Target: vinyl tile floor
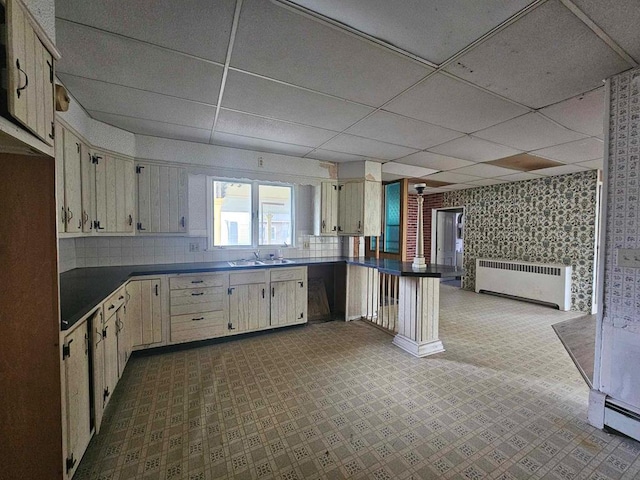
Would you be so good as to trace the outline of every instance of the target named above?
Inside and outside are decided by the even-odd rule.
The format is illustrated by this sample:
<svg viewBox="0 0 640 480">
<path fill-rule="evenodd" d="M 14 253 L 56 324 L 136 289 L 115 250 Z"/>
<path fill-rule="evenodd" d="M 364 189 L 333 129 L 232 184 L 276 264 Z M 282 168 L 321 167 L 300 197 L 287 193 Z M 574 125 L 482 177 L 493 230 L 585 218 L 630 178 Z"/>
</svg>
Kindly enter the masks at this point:
<svg viewBox="0 0 640 480">
<path fill-rule="evenodd" d="M 442 286 L 440 334 L 447 352 L 419 360 L 392 345 L 390 336 L 362 321 L 320 323 L 227 342 L 154 355 L 132 357 L 105 413 L 102 428 L 91 442 L 74 478 L 81 479 L 284 479 L 520 479 L 640 479 L 640 443 L 590 427 L 586 418 L 588 389 L 550 325 L 582 315 L 576 312 L 559 312 L 549 308 Z"/>
</svg>

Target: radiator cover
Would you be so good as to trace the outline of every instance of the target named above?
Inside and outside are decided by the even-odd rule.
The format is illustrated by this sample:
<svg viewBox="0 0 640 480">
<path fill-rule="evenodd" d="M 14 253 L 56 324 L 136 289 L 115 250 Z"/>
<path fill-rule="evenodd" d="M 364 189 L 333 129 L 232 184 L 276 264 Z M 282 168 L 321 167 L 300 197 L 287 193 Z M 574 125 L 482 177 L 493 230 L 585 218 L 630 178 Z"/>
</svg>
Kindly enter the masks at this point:
<svg viewBox="0 0 640 480">
<path fill-rule="evenodd" d="M 482 291 L 498 293 L 557 305 L 560 310 L 570 310 L 571 304 L 571 266 L 559 264 L 547 264 L 495 259 L 476 259 L 476 276 L 475 291 L 479 293 Z"/>
</svg>

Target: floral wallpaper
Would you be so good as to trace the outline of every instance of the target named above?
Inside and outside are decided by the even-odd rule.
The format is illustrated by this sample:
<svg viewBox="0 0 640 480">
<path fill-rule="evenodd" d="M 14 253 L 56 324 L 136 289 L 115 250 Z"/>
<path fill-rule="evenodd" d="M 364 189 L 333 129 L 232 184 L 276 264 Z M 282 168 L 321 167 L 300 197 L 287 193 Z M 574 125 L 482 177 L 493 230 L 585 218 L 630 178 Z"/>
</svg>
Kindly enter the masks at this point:
<svg viewBox="0 0 640 480">
<path fill-rule="evenodd" d="M 608 183 L 605 261 L 604 296 L 604 321 L 640 334 L 640 270 L 633 268 L 624 268 L 617 265 L 616 253 L 618 249 L 640 249 L 640 185 L 639 181 L 640 171 L 640 68 L 613 77 L 610 82 L 610 95 Z"/>
<path fill-rule="evenodd" d="M 464 257 L 464 267 L 463 288 L 471 290 L 475 289 L 475 268 L 476 258 L 489 258 L 547 263 L 559 263 L 572 266 L 572 310 L 590 313 L 592 303 L 597 184 L 597 171 L 587 171 L 572 174 L 449 192 L 444 194 L 443 207 L 465 206 Z"/>
</svg>

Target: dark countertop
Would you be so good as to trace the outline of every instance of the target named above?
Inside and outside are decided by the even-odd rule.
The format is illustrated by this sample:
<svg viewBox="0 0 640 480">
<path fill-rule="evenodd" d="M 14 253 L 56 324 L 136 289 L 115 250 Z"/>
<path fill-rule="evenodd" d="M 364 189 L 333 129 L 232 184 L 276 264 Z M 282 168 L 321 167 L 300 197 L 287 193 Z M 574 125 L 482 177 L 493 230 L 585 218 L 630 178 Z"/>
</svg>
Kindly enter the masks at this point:
<svg viewBox="0 0 640 480">
<path fill-rule="evenodd" d="M 449 266 L 430 264 L 425 271 L 413 271 L 410 263 L 383 259 L 340 257 L 323 257 L 292 259 L 294 263 L 274 265 L 259 265 L 232 267 L 226 262 L 184 263 L 148 265 L 136 265 L 105 267 L 77 268 L 60 274 L 60 294 L 61 330 L 67 330 L 104 300 L 130 278 L 137 276 L 194 273 L 264 268 L 279 268 L 344 263 L 366 266 L 392 275 L 422 277 L 460 277 L 464 272 Z"/>
</svg>

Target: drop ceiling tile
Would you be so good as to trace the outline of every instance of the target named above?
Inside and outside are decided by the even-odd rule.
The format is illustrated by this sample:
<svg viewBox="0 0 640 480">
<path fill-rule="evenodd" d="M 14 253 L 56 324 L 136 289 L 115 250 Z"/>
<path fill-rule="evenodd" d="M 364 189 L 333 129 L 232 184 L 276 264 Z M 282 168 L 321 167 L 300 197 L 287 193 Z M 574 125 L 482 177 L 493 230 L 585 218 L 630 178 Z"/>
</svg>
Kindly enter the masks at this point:
<svg viewBox="0 0 640 480">
<path fill-rule="evenodd" d="M 307 126 L 299 125 L 237 112 L 221 109 L 216 126 L 216 132 L 233 134 L 298 145 L 315 147 L 325 142 L 337 134 L 337 132 Z"/>
<path fill-rule="evenodd" d="M 568 128 L 592 136 L 603 136 L 604 114 L 604 88 L 599 88 L 595 90 L 569 99 L 547 107 L 539 112 Z"/>
<path fill-rule="evenodd" d="M 561 163 L 541 157 L 526 153 L 525 153 L 490 161 L 485 163 L 489 164 L 526 172 L 544 168 L 548 168 L 561 165 Z"/>
<path fill-rule="evenodd" d="M 58 75 L 65 86 L 85 109 L 95 111 L 185 126 L 211 130 L 215 114 L 215 107 L 191 101 L 107 83 L 63 74 Z"/>
<path fill-rule="evenodd" d="M 244 0 L 230 65 L 244 70 L 372 106 L 379 106 L 423 77 L 433 69 L 383 48 L 268 1 L 260 0 Z"/>
<path fill-rule="evenodd" d="M 55 13 L 57 17 L 92 26 L 108 31 L 208 59 L 224 63 L 231 30 L 236 1 L 232 0 L 190 0 L 188 5 L 171 0 L 102 0 L 98 1 L 76 0 L 56 0 L 55 5 Z"/>
<path fill-rule="evenodd" d="M 443 74 L 434 74 L 416 87 L 401 95 L 383 108 L 386 110 L 465 133 L 470 133 L 499 123 L 518 116 L 528 112 L 526 109 Z"/>
<path fill-rule="evenodd" d="M 435 170 L 430 169 L 426 168 L 409 165 L 393 162 L 387 162 L 382 165 L 382 172 L 387 173 L 400 175 L 404 178 L 415 178 L 424 176 L 429 175 L 435 173 Z"/>
<path fill-rule="evenodd" d="M 137 134 L 202 143 L 209 143 L 211 131 L 209 130 L 147 120 L 99 112 L 88 111 L 89 115 L 95 119 L 122 129 Z"/>
<path fill-rule="evenodd" d="M 57 46 L 62 54 L 62 58 L 56 65 L 56 72 L 88 78 L 173 96 L 216 105 L 222 76 L 222 67 L 186 56 L 168 51 L 64 21 L 58 20 L 56 24 Z"/>
<path fill-rule="evenodd" d="M 322 145 L 322 148 L 325 149 L 386 160 L 391 160 L 408 155 L 415 152 L 415 150 L 404 147 L 352 135 L 342 134 L 338 136 Z"/>
<path fill-rule="evenodd" d="M 529 180 L 542 177 L 541 176 L 533 173 L 527 172 L 519 172 L 521 173 L 516 173 L 503 176 L 498 178 L 500 179 L 511 182 Z"/>
<path fill-rule="evenodd" d="M 531 152 L 538 155 L 560 161 L 564 163 L 575 163 L 602 158 L 604 154 L 604 143 L 594 138 L 588 138 L 586 139 L 555 146 Z"/>
<path fill-rule="evenodd" d="M 306 155 L 306 157 L 325 161 L 341 163 L 342 162 L 358 161 L 373 160 L 363 156 L 331 151 L 329 150 L 317 149 L 313 151 Z M 376 161 L 380 161 L 379 159 Z"/>
<path fill-rule="evenodd" d="M 476 186 L 488 186 L 498 184 L 506 183 L 509 181 L 496 178 L 484 178 L 482 179 L 476 180 L 468 183 L 471 185 Z"/>
<path fill-rule="evenodd" d="M 456 60 L 445 69 L 451 73 L 506 97 L 533 108 L 540 108 L 596 88 L 607 78 L 631 67 L 601 40 L 592 31 L 557 0 L 551 0 L 542 4 L 526 15 Z"/>
<path fill-rule="evenodd" d="M 346 3 L 341 0 L 294 0 L 294 2 L 332 19 L 375 37 L 437 64 L 442 62 L 529 4 L 531 0 L 522 0 L 506 2 L 498 0 L 485 0 L 481 2 L 470 2 L 462 0 L 438 0 L 426 2 L 418 0 L 405 1 L 400 9 L 397 3 L 388 1 L 352 0 Z"/>
<path fill-rule="evenodd" d="M 584 162 L 580 162 L 576 165 L 581 166 L 590 169 L 601 169 L 601 171 L 604 167 L 604 163 L 602 158 L 598 159 L 596 159 Z"/>
<path fill-rule="evenodd" d="M 442 171 L 450 170 L 474 164 L 476 162 L 469 161 L 428 152 L 421 151 L 396 160 L 396 162 L 401 163 L 429 168 Z"/>
<path fill-rule="evenodd" d="M 429 148 L 430 152 L 475 162 L 484 162 L 521 153 L 520 151 L 506 146 L 500 145 L 470 136 L 466 136 L 435 147 Z"/>
<path fill-rule="evenodd" d="M 571 165 L 565 165 L 557 167 L 554 167 L 546 169 L 537 170 L 536 173 L 545 176 L 554 176 L 561 175 L 578 172 L 586 170 L 586 168 L 573 164 Z"/>
<path fill-rule="evenodd" d="M 640 63 L 640 43 L 638 40 L 638 25 L 640 25 L 640 9 L 637 0 L 616 0 L 613 4 L 599 0 L 573 0 L 574 3 L 593 21 L 609 35 L 612 39 L 638 62 Z M 611 7 L 615 4 L 615 8 Z"/>
<path fill-rule="evenodd" d="M 229 70 L 222 103 L 223 107 L 273 118 L 327 129 L 341 131 L 373 111 L 373 109 L 356 104 L 339 100 L 328 96 L 293 87 L 236 71 Z"/>
<path fill-rule="evenodd" d="M 469 175 L 478 177 L 489 178 L 498 177 L 510 174 L 514 172 L 514 170 L 509 169 L 495 166 L 484 163 L 479 163 L 474 165 L 455 170 L 455 171 L 451 173 L 457 173 Z"/>
<path fill-rule="evenodd" d="M 216 132 L 213 136 L 213 143 L 217 145 L 226 146 L 235 148 L 246 149 L 264 152 L 296 156 L 303 156 L 311 151 L 311 147 L 290 144 L 245 136 L 229 134 L 228 133 Z"/>
<path fill-rule="evenodd" d="M 581 139 L 587 137 L 584 135 L 559 126 L 536 113 L 530 113 L 475 133 L 474 136 L 522 150 L 529 151 Z"/>
<path fill-rule="evenodd" d="M 425 149 L 460 137 L 464 134 L 448 129 L 388 112 L 378 111 L 345 131 L 352 134 L 418 149 Z"/>
<path fill-rule="evenodd" d="M 436 180 L 448 182 L 453 183 L 469 183 L 479 179 L 479 177 L 455 172 L 439 172 L 429 176 L 428 178 L 432 180 Z"/>
</svg>

